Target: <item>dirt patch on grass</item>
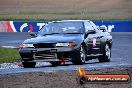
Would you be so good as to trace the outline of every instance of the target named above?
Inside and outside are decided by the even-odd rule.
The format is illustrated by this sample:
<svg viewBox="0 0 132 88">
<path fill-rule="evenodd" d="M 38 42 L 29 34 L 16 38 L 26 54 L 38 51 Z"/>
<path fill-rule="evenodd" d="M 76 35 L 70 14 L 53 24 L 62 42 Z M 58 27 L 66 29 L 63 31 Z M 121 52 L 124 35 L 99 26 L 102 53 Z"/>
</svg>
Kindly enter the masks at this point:
<svg viewBox="0 0 132 88">
<path fill-rule="evenodd" d="M 104 83 L 102 84 L 84 84 L 84 86 L 82 86 L 78 84 L 77 83 L 76 79 L 77 75 L 77 72 L 75 71 L 56 71 L 58 72 L 54 71 L 56 72 L 44 72 L 32 73 L 28 73 L 13 75 L 1 75 L 0 78 L 0 84 L 1 88 L 84 88 L 82 87 L 89 88 L 131 88 L 132 86 L 132 82 L 131 82 L 127 84 L 107 84 L 109 83 L 105 84 Z M 92 74 L 127 74 L 129 71 L 131 78 L 132 76 L 132 68 L 115 68 L 111 69 L 105 69 L 95 70 L 97 69 L 87 71 L 87 73 Z"/>
<path fill-rule="evenodd" d="M 0 6 L 0 15 L 1 19 L 15 18 L 16 19 L 68 19 L 72 18 L 74 19 L 78 18 L 78 19 L 82 18 L 87 19 L 123 19 L 131 19 L 132 17 L 132 0 L 11 0 L 13 1 L 7 0 L 3 0 L 5 1 L 1 1 Z"/>
</svg>

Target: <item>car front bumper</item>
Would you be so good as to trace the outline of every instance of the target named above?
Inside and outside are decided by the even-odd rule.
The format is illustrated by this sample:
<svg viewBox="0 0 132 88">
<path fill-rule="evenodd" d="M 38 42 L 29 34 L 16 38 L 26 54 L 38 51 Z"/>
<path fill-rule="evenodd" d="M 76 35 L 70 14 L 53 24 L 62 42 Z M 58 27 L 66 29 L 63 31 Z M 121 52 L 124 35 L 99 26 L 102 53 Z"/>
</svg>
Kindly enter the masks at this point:
<svg viewBox="0 0 132 88">
<path fill-rule="evenodd" d="M 81 48 L 77 47 L 58 47 L 56 48 L 25 48 L 19 49 L 19 52 L 22 59 L 22 61 L 55 61 L 60 60 L 64 58 L 70 58 L 74 57 L 80 53 L 79 50 Z"/>
</svg>

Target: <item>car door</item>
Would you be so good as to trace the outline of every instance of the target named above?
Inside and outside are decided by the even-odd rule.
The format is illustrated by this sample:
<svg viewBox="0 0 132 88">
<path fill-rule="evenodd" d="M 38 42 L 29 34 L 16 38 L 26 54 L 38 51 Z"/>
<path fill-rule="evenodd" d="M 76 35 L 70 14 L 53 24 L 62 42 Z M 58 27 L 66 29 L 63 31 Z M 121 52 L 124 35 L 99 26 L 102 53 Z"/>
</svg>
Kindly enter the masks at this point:
<svg viewBox="0 0 132 88">
<path fill-rule="evenodd" d="M 87 38 L 86 38 L 87 52 L 88 55 L 93 54 L 99 54 L 100 52 L 100 40 L 99 36 L 100 36 L 99 32 L 96 30 L 99 30 L 94 27 L 93 26 L 91 22 L 90 21 L 86 21 L 88 22 L 85 22 L 85 32 L 88 33 L 90 31 L 95 31 L 95 33 L 92 33 L 88 34 Z"/>
</svg>

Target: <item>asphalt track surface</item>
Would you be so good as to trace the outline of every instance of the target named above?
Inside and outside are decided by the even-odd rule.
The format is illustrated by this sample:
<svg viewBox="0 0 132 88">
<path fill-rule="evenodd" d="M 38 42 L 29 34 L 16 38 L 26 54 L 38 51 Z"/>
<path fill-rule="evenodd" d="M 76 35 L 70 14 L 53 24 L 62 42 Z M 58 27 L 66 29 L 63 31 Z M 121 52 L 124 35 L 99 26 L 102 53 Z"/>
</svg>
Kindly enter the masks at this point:
<svg viewBox="0 0 132 88">
<path fill-rule="evenodd" d="M 113 37 L 113 42 L 112 53 L 112 57 L 110 62 L 100 63 L 99 62 L 97 59 L 91 60 L 86 62 L 86 64 L 82 65 L 81 65 L 81 67 L 87 70 L 96 69 L 108 68 L 125 67 L 132 67 L 132 33 L 111 33 L 111 34 Z M 77 70 L 77 69 L 80 65 L 74 65 L 70 62 L 68 62 L 64 65 L 53 67 L 49 64 L 46 64 L 38 66 L 35 68 L 22 68 L 24 67 L 18 68 L 2 69 L 0 69 L 0 73 L 1 75 L 4 74 L 15 74 L 29 72 L 47 72 L 51 71 L 66 70 Z M 0 46 L 11 46 L 18 47 L 26 38 L 30 38 L 30 37 L 29 33 L 0 33 Z"/>
</svg>

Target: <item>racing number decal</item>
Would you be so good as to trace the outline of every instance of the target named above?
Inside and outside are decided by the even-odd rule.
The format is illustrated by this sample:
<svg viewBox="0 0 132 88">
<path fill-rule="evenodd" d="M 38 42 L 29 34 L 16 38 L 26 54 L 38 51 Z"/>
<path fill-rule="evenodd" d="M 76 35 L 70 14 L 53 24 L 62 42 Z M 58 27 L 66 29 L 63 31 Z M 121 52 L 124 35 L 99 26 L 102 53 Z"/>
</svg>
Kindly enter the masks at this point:
<svg viewBox="0 0 132 88">
<path fill-rule="evenodd" d="M 96 47 L 96 38 L 94 36 L 93 41 L 93 47 Z"/>
</svg>

